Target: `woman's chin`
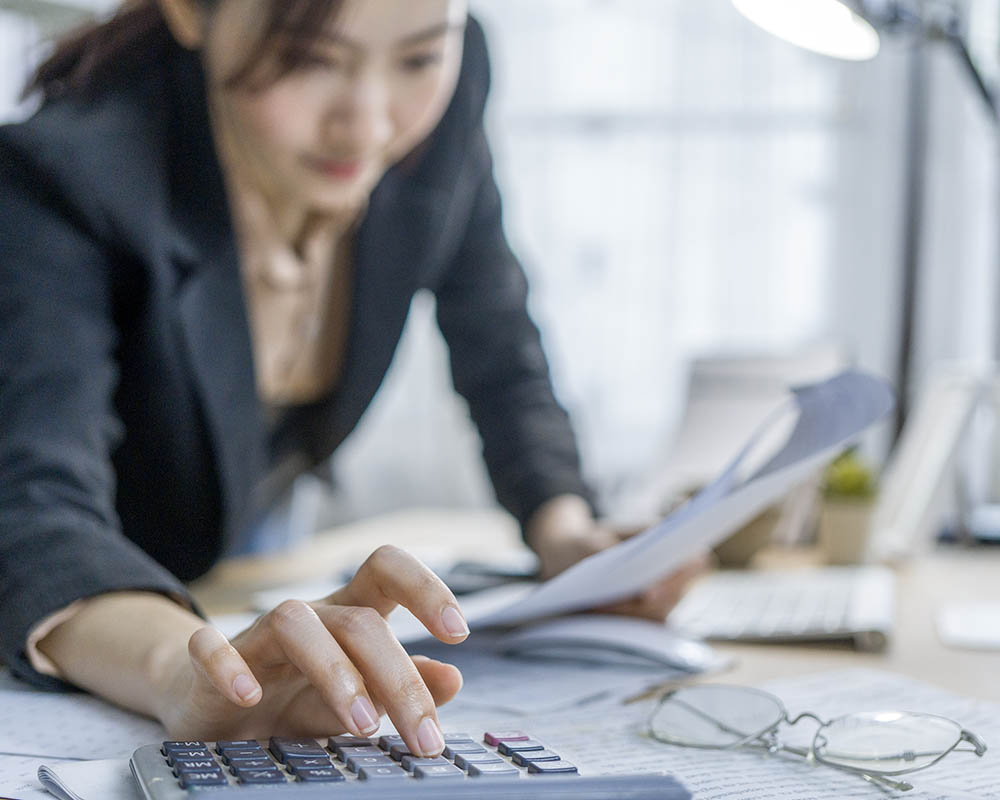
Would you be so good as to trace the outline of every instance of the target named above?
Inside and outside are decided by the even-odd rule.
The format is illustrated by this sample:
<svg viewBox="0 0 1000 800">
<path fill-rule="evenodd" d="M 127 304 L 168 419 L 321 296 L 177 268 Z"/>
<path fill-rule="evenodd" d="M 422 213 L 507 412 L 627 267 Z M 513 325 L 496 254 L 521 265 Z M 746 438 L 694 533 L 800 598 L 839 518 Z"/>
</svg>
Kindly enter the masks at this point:
<svg viewBox="0 0 1000 800">
<path fill-rule="evenodd" d="M 347 186 L 313 192 L 306 198 L 306 204 L 316 212 L 339 218 L 352 219 L 361 213 L 366 206 L 372 189 L 365 185 L 351 187 Z"/>
</svg>

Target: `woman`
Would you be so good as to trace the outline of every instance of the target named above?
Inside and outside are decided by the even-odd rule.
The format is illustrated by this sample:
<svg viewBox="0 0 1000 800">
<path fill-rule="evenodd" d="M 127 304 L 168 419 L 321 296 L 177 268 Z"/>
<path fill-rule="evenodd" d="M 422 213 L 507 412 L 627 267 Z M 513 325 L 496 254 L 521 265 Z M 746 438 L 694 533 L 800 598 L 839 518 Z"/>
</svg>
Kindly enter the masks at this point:
<svg viewBox="0 0 1000 800">
<path fill-rule="evenodd" d="M 536 329 L 526 314 L 524 277 L 504 240 L 482 117 L 489 77 L 483 36 L 460 0 L 138 0 L 105 23 L 63 44 L 35 76 L 43 107 L 29 122 L 0 129 L 0 653 L 18 674 L 43 686 L 77 685 L 161 720 L 172 735 L 187 738 L 245 738 L 285 733 L 367 735 L 387 712 L 413 752 L 435 756 L 444 746 L 434 707 L 455 695 L 462 678 L 451 665 L 407 655 L 383 622 L 395 604 L 405 604 L 442 642 L 459 643 L 469 633 L 455 598 L 431 572 L 401 550 L 379 548 L 347 587 L 316 603 L 285 602 L 230 642 L 203 621 L 181 583 L 202 574 L 286 489 L 295 475 L 327 458 L 354 427 L 386 372 L 414 291 L 433 289 L 458 391 L 467 398 L 499 500 L 518 518 L 549 575 L 617 540 L 593 519 L 567 418 L 554 399 Z M 680 574 L 622 609 L 663 618 L 685 577 Z"/>
</svg>

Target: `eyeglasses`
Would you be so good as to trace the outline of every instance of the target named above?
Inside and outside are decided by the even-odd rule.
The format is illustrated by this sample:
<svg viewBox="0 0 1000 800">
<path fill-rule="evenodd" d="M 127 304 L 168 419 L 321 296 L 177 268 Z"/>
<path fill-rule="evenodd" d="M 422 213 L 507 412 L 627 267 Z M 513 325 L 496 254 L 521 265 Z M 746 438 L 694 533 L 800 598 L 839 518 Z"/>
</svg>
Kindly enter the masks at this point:
<svg viewBox="0 0 1000 800">
<path fill-rule="evenodd" d="M 952 752 L 972 752 L 981 757 L 987 749 L 984 741 L 951 719 L 931 714 L 896 711 L 857 712 L 826 720 L 809 711 L 791 718 L 780 700 L 771 694 L 748 687 L 706 684 L 671 690 L 661 697 L 648 721 L 648 735 L 666 744 L 705 749 L 758 748 L 772 754 L 782 751 L 802 756 L 809 761 L 854 773 L 869 781 L 903 791 L 912 789 L 912 784 L 888 778 L 930 767 Z M 779 740 L 777 731 L 781 724 L 795 725 L 805 717 L 818 722 L 819 726 L 809 747 L 792 746 Z M 964 742 L 971 744 L 973 749 L 958 747 Z"/>
</svg>

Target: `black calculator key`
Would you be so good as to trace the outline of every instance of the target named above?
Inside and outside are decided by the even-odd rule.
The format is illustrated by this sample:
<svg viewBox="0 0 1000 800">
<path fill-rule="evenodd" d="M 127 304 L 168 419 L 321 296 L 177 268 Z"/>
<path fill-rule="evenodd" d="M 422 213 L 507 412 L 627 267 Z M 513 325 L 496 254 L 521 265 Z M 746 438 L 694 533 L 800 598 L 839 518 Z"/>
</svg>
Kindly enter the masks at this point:
<svg viewBox="0 0 1000 800">
<path fill-rule="evenodd" d="M 174 763 L 173 768 L 175 774 L 179 774 L 182 772 L 193 772 L 213 770 L 219 767 L 213 759 L 199 759 L 197 760 L 179 760 Z"/>
<path fill-rule="evenodd" d="M 342 760 L 346 762 L 348 758 L 365 756 L 376 757 L 387 757 L 386 752 L 377 747 L 370 746 L 366 747 L 341 747 L 337 749 L 337 754 Z"/>
<path fill-rule="evenodd" d="M 348 735 L 339 735 L 328 738 L 328 749 L 335 750 L 339 747 L 369 747 L 380 746 L 381 739 L 377 742 L 373 739 Z"/>
<path fill-rule="evenodd" d="M 322 769 L 332 767 L 333 765 L 329 757 L 313 756 L 306 757 L 296 756 L 287 756 L 285 763 L 290 772 L 296 773 L 301 769 Z"/>
<path fill-rule="evenodd" d="M 216 742 L 216 751 L 221 754 L 228 750 L 251 749 L 263 749 L 257 740 L 222 740 Z"/>
<path fill-rule="evenodd" d="M 214 760 L 210 751 L 206 748 L 198 749 L 178 749 L 167 752 L 167 763 L 172 766 L 179 761 L 208 760 Z"/>
<path fill-rule="evenodd" d="M 403 757 L 413 755 L 405 743 L 400 742 L 391 744 L 388 752 L 391 758 L 399 762 Z"/>
<path fill-rule="evenodd" d="M 422 764 L 414 766 L 413 773 L 415 778 L 424 779 L 459 778 L 464 778 L 464 772 L 448 762 L 441 764 Z"/>
<path fill-rule="evenodd" d="M 270 750 L 282 763 L 288 755 L 309 756 L 323 756 L 327 754 L 327 750 L 312 739 L 297 739 L 278 737 L 271 737 L 269 744 Z"/>
<path fill-rule="evenodd" d="M 546 749 L 541 743 L 531 739 L 526 740 L 512 741 L 502 741 L 496 748 L 501 755 L 510 756 L 515 752 L 519 752 Z"/>
<path fill-rule="evenodd" d="M 457 754 L 454 760 L 455 765 L 462 769 L 469 769 L 471 764 L 507 764 L 504 760 L 495 754 L 484 750 L 481 754 Z"/>
<path fill-rule="evenodd" d="M 473 777 L 483 776 L 484 777 L 508 777 L 519 778 L 521 774 L 521 770 L 498 758 L 496 762 L 478 763 L 469 764 L 468 769 L 468 774 Z"/>
<path fill-rule="evenodd" d="M 233 748 L 225 750 L 222 754 L 223 761 L 227 764 L 242 760 L 267 758 L 267 753 L 260 747 L 254 748 L 240 748 L 242 749 Z"/>
<path fill-rule="evenodd" d="M 550 750 L 542 749 L 544 750 L 532 751 L 515 752 L 512 757 L 513 764 L 524 767 L 533 762 L 546 761 L 557 761 L 562 759 L 557 753 Z"/>
<path fill-rule="evenodd" d="M 239 775 L 245 772 L 256 770 L 276 768 L 273 761 L 268 758 L 261 758 L 257 759 L 246 759 L 234 760 L 230 762 L 230 767 L 233 774 Z"/>
<path fill-rule="evenodd" d="M 297 780 L 304 782 L 329 782 L 346 781 L 345 776 L 338 770 L 331 766 L 324 768 L 314 768 L 308 769 L 304 768 L 296 770 L 295 773 Z"/>
<path fill-rule="evenodd" d="M 168 756 L 172 751 L 181 750 L 199 750 L 207 747 L 206 742 L 202 741 L 163 741 L 161 747 L 161 753 Z"/>
<path fill-rule="evenodd" d="M 576 766 L 568 762 L 561 760 L 556 761 L 528 762 L 528 772 L 534 774 L 576 774 L 578 770 Z"/>
<path fill-rule="evenodd" d="M 377 744 L 382 750 L 389 750 L 394 744 L 403 744 L 403 738 L 399 735 L 383 735 L 379 737 Z"/>
<path fill-rule="evenodd" d="M 363 766 L 358 771 L 358 777 L 362 780 L 393 780 L 400 779 L 409 780 L 409 774 L 397 765 L 393 763 L 389 766 Z"/>
<path fill-rule="evenodd" d="M 377 756 L 349 756 L 346 762 L 347 768 L 352 772 L 358 772 L 362 767 L 397 766 L 395 762 L 385 754 Z"/>
<path fill-rule="evenodd" d="M 406 771 L 413 772 L 417 766 L 431 766 L 450 765 L 449 761 L 442 757 L 435 757 L 427 758 L 410 755 L 402 757 L 400 764 Z"/>
<path fill-rule="evenodd" d="M 227 784 L 227 779 L 219 768 L 215 770 L 210 770 L 195 772 L 183 772 L 178 776 L 181 787 L 185 788 L 201 786 L 218 786 Z"/>
<path fill-rule="evenodd" d="M 258 784 L 281 783 L 285 782 L 285 774 L 273 765 L 271 768 L 241 771 L 238 776 L 241 783 L 246 784 Z"/>
<path fill-rule="evenodd" d="M 478 743 L 471 740 L 460 740 L 448 744 L 443 751 L 443 755 L 447 758 L 454 759 L 455 755 L 460 754 L 485 753 L 487 750 Z"/>
</svg>

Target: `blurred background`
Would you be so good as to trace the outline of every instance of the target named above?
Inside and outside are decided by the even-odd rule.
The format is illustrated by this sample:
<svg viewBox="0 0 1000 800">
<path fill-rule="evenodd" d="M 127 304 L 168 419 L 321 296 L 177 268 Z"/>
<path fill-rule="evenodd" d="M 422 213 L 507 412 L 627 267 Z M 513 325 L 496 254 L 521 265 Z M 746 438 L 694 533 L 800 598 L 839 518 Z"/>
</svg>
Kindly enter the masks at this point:
<svg viewBox="0 0 1000 800">
<path fill-rule="evenodd" d="M 532 282 L 531 308 L 544 336 L 558 395 L 571 414 L 579 436 L 585 470 L 608 511 L 627 516 L 638 511 L 630 501 L 668 462 L 684 417 L 693 365 L 712 359 L 805 359 L 816 351 L 900 381 L 903 397 L 913 400 L 944 362 L 987 372 L 1000 344 L 1000 189 L 996 122 L 952 49 L 910 34 L 882 35 L 879 55 L 860 63 L 812 53 L 770 35 L 740 14 L 729 0 L 472 0 L 491 42 L 495 83 L 488 118 L 509 237 Z M 433 323 L 433 298 L 417 296 L 397 359 L 373 407 L 332 463 L 333 491 L 323 491 L 322 525 L 407 506 L 480 507 L 494 502 L 464 405 L 452 392 L 444 345 Z M 0 116 L 5 122 L 31 113 L 19 99 L 21 85 L 54 33 L 116 6 L 106 0 L 0 0 Z M 989 88 L 998 74 L 1000 0 L 944 3 Z M 992 438 L 982 422 L 970 454 L 974 492 L 990 494 Z M 873 462 L 886 458 L 893 436 L 891 422 L 864 446 Z M 916 3 L 919 13 L 940 13 L 942 3 Z M 912 323 L 907 327 L 905 297 L 912 290 Z M 913 335 L 901 368 L 906 329 Z"/>
</svg>

